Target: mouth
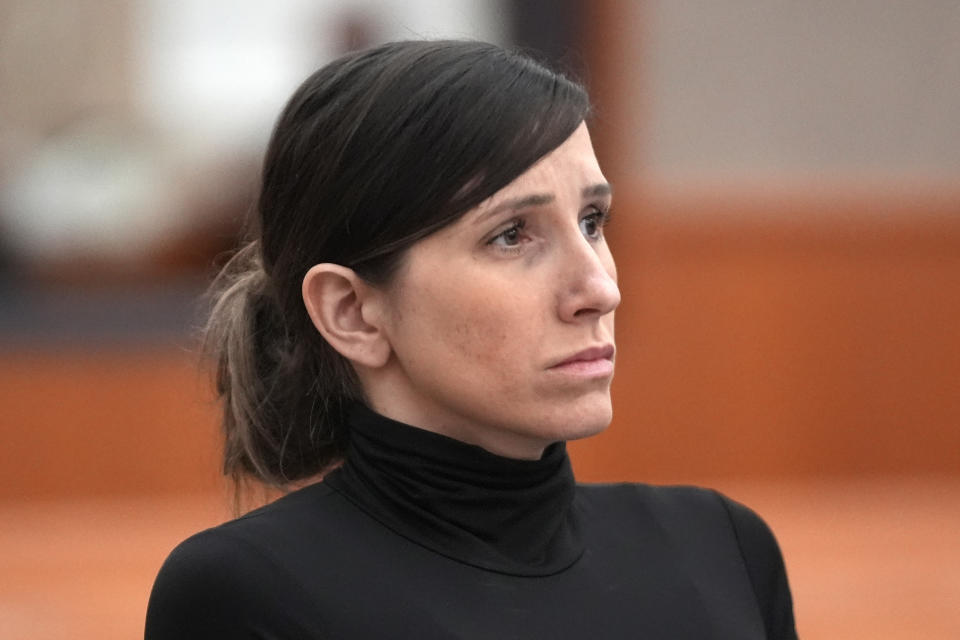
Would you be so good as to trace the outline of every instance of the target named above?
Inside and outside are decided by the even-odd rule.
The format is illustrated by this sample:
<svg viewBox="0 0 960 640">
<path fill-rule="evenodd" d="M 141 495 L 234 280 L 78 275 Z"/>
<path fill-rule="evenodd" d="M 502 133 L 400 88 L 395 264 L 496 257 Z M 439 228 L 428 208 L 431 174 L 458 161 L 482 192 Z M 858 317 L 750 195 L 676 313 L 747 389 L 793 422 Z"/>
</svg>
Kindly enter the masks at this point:
<svg viewBox="0 0 960 640">
<path fill-rule="evenodd" d="M 604 377 L 612 375 L 614 368 L 613 364 L 615 349 L 612 343 L 589 348 L 576 353 L 550 366 L 547 370 L 588 377 Z"/>
</svg>

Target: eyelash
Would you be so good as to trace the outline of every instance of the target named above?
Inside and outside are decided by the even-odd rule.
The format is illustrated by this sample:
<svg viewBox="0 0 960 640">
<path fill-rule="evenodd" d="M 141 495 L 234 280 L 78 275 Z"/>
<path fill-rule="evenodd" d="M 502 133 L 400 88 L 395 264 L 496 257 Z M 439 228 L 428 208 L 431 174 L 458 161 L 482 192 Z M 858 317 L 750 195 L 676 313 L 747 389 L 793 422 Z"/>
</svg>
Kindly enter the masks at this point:
<svg viewBox="0 0 960 640">
<path fill-rule="evenodd" d="M 487 242 L 488 245 L 495 245 L 498 240 L 505 239 L 507 238 L 508 234 L 518 233 L 524 230 L 526 226 L 526 220 L 523 218 L 516 218 L 510 222 L 510 226 L 502 231 L 498 233 Z M 515 251 L 518 249 L 518 245 L 505 245 L 497 247 L 504 251 Z"/>
<path fill-rule="evenodd" d="M 603 229 L 609 224 L 611 217 L 611 211 L 608 207 L 591 206 L 594 212 L 580 219 L 581 224 L 584 220 L 593 219 L 597 225 L 598 237 L 599 238 L 603 236 Z"/>
<path fill-rule="evenodd" d="M 610 208 L 592 205 L 593 212 L 581 218 L 577 224 L 581 224 L 586 220 L 593 219 L 597 227 L 598 236 L 588 238 L 590 239 L 598 239 L 602 238 L 602 230 L 610 222 L 611 214 Z M 486 245 L 494 245 L 498 240 L 506 238 L 508 234 L 514 234 L 523 231 L 526 227 L 526 218 L 515 218 L 511 222 L 509 227 L 498 233 L 487 241 Z M 516 252 L 521 249 L 521 244 L 516 245 L 507 245 L 499 247 L 500 250 L 508 252 Z"/>
</svg>

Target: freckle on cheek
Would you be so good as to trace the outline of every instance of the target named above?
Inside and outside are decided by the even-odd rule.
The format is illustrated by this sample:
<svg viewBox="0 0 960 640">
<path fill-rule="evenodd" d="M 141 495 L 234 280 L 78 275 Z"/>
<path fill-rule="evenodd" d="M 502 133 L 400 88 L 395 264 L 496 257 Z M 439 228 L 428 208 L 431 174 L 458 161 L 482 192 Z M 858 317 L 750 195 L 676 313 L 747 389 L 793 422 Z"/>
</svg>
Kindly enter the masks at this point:
<svg viewBox="0 0 960 640">
<path fill-rule="evenodd" d="M 488 362 L 496 360 L 495 354 L 497 345 L 503 343 L 495 341 L 497 337 L 483 331 L 484 323 L 464 321 L 453 325 L 450 346 L 458 352 L 478 362 Z"/>
</svg>

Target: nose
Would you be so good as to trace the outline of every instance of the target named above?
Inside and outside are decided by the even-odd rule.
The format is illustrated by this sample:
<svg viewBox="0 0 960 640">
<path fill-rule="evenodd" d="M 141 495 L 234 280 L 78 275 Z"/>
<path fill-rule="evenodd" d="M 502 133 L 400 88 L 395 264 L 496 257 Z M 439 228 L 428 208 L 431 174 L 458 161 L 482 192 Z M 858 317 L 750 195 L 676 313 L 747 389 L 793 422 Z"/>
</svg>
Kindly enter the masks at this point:
<svg viewBox="0 0 960 640">
<path fill-rule="evenodd" d="M 558 290 L 558 312 L 563 321 L 572 323 L 601 317 L 615 310 L 621 299 L 614 262 L 605 244 L 601 245 L 592 244 L 581 236 L 573 249 L 562 258 L 564 265 L 562 272 L 561 285 Z"/>
</svg>

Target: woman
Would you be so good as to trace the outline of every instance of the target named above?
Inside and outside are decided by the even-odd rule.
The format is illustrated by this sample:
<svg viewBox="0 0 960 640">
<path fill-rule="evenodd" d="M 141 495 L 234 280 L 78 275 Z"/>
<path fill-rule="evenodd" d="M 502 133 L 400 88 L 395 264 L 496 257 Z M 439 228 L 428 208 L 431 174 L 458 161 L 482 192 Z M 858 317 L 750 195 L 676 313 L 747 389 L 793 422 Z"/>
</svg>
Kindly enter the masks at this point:
<svg viewBox="0 0 960 640">
<path fill-rule="evenodd" d="M 147 615 L 146 638 L 794 638 L 791 600 L 778 547 L 765 524 L 747 509 L 709 490 L 632 485 L 577 486 L 563 444 L 601 431 L 611 420 L 610 386 L 614 359 L 613 315 L 621 297 L 603 228 L 609 216 L 610 190 L 595 159 L 587 129 L 588 101 L 582 87 L 518 54 L 478 42 L 403 42 L 348 55 L 315 73 L 295 93 L 278 122 L 265 161 L 256 238 L 227 265 L 208 329 L 224 405 L 225 471 L 283 488 L 306 484 L 265 507 L 192 537 L 174 550 L 157 577 Z"/>
</svg>

